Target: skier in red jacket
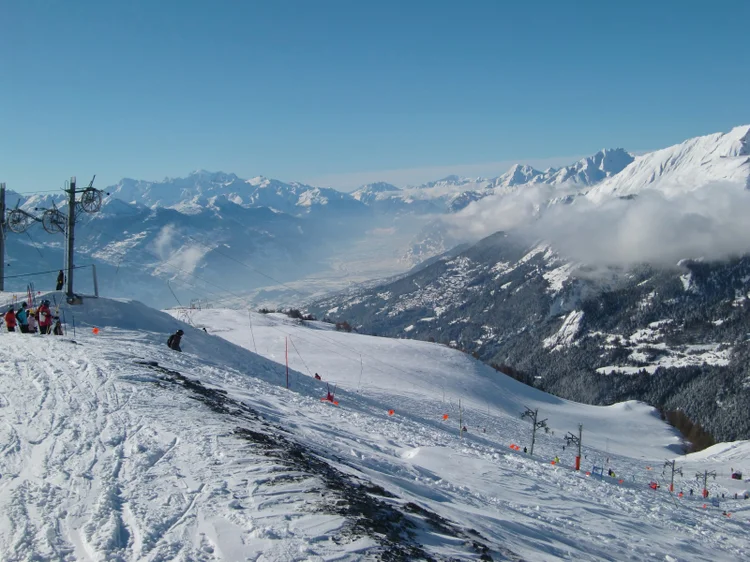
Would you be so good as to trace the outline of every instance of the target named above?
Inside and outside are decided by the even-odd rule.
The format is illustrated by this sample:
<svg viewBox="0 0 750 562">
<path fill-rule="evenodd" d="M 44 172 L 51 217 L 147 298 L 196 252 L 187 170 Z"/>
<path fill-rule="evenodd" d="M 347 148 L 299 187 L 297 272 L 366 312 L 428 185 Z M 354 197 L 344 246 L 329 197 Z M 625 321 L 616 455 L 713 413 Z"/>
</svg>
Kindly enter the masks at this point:
<svg viewBox="0 0 750 562">
<path fill-rule="evenodd" d="M 48 300 L 44 300 L 37 310 L 37 317 L 39 324 L 39 330 L 40 334 L 48 334 L 52 325 L 52 315 L 49 307 L 50 301 Z"/>
</svg>

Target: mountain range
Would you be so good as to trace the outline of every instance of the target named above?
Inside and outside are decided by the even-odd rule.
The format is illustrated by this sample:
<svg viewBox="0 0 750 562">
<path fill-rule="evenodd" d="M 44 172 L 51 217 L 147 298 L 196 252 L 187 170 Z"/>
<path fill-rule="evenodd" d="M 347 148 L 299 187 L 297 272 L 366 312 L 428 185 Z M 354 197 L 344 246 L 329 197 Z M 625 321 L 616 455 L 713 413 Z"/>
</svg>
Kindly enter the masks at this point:
<svg viewBox="0 0 750 562">
<path fill-rule="evenodd" d="M 492 205 L 541 190 L 541 199 L 532 202 L 535 218 L 546 209 L 581 200 L 597 205 L 612 199 L 653 191 L 671 194 L 713 182 L 728 181 L 749 185 L 748 125 L 725 133 L 692 139 L 668 149 L 635 156 L 622 149 L 608 149 L 565 167 L 540 171 L 526 165 L 514 165 L 509 171 L 494 178 L 463 178 L 452 176 L 417 186 L 398 187 L 385 183 L 373 183 L 348 193 L 327 188 L 260 177 L 243 179 L 231 173 L 196 171 L 186 177 L 152 181 L 125 179 L 107 188 L 101 213 L 81 215 L 77 229 L 76 265 L 97 264 L 100 289 L 157 304 L 176 292 L 178 300 L 236 298 L 268 285 L 283 289 L 285 299 L 292 283 L 297 296 L 349 286 L 364 279 L 398 274 L 461 243 L 472 243 L 480 237 L 474 230 L 479 222 L 490 232 L 502 228 L 481 214 Z M 48 234 L 35 225 L 24 234 L 7 236 L 8 287 L 22 291 L 30 279 L 23 274 L 56 269 L 63 265 L 64 247 L 62 236 Z M 53 205 L 65 210 L 63 194 L 20 195 L 8 192 L 7 207 L 18 206 L 34 214 Z M 93 289 L 87 275 L 80 275 L 80 291 Z M 265 292 L 269 299 L 282 298 L 279 293 Z M 39 277 L 36 285 L 49 283 L 49 278 Z M 314 286 L 306 281 L 313 276 L 320 281 Z"/>
</svg>

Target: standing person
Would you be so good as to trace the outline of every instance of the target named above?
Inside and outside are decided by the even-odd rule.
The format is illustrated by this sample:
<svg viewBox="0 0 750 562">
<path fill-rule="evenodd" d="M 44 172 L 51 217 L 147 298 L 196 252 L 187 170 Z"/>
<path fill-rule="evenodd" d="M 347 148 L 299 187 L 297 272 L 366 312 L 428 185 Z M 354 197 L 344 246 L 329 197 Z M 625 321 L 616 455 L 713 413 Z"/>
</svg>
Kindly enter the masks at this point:
<svg viewBox="0 0 750 562">
<path fill-rule="evenodd" d="M 176 333 L 171 335 L 168 339 L 167 344 L 170 349 L 180 352 L 182 351 L 180 346 L 181 340 L 182 335 L 184 334 L 183 330 L 179 329 Z"/>
<path fill-rule="evenodd" d="M 65 282 L 65 276 L 63 270 L 60 270 L 58 275 L 57 277 L 56 290 L 58 291 L 62 290 L 64 282 Z"/>
<path fill-rule="evenodd" d="M 32 334 L 37 333 L 38 329 L 38 324 L 37 320 L 35 316 L 36 310 L 30 309 L 27 316 L 28 326 L 28 333 Z"/>
<path fill-rule="evenodd" d="M 12 305 L 6 313 L 4 317 L 8 332 L 15 332 L 15 328 L 17 324 L 17 320 Z"/>
<path fill-rule="evenodd" d="M 21 333 L 28 333 L 28 318 L 27 303 L 23 302 L 20 309 L 16 312 L 16 318 L 20 328 Z"/>
<path fill-rule="evenodd" d="M 42 334 L 48 334 L 52 325 L 52 315 L 49 306 L 51 301 L 47 300 L 43 300 L 41 305 L 37 308 L 37 315 L 39 326 L 39 332 Z"/>
</svg>

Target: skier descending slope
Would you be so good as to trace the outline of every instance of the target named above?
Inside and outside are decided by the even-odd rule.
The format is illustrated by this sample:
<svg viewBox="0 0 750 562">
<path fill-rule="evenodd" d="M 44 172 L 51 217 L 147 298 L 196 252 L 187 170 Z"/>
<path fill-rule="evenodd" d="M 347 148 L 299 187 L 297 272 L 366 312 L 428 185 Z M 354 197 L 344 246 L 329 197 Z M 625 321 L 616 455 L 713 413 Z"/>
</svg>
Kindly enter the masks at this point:
<svg viewBox="0 0 750 562">
<path fill-rule="evenodd" d="M 184 334 L 183 330 L 179 329 L 176 333 L 171 335 L 167 340 L 167 344 L 170 349 L 180 352 L 182 351 L 180 346 L 181 340 L 182 335 Z"/>
</svg>

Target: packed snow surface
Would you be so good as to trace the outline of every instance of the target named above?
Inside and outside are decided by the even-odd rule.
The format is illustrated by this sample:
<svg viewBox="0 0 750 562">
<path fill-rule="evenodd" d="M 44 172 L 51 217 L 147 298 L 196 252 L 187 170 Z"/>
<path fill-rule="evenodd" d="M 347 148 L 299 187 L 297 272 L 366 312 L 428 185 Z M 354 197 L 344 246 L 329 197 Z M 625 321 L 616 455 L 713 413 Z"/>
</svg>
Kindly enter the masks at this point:
<svg viewBox="0 0 750 562">
<path fill-rule="evenodd" d="M 0 560 L 19 560 L 236 560 L 491 559 L 500 560 L 740 560 L 748 555 L 749 502 L 730 499 L 713 503 L 686 494 L 696 481 L 688 471 L 676 481 L 685 498 L 668 495 L 660 469 L 665 458 L 674 458 L 678 438 L 646 405 L 630 402 L 607 407 L 583 406 L 546 395 L 495 372 L 463 353 L 435 344 L 340 333 L 319 322 L 298 323 L 280 315 L 261 315 L 244 310 L 156 311 L 132 301 L 85 299 L 83 305 L 62 307 L 68 332 L 61 337 L 2 332 L 0 362 Z M 747 443 L 719 445 L 712 451 L 676 459 L 696 471 L 705 466 L 719 475 L 708 484 L 712 497 L 743 490 L 744 482 L 728 479 L 729 466 L 749 472 Z M 573 452 L 562 448 L 562 435 L 584 423 L 583 471 L 612 468 L 618 476 L 600 478 L 571 470 Z M 530 423 L 519 416 L 526 406 L 538 410 L 555 434 L 538 434 L 533 457 L 508 445 L 530 446 Z M 180 326 L 185 330 L 182 354 L 167 349 L 165 339 Z M 330 383 L 338 405 L 321 401 Z M 655 477 L 663 486 L 655 492 L 646 485 Z M 459 414 L 468 431 L 459 437 Z M 289 390 L 285 361 L 289 349 Z"/>
</svg>

